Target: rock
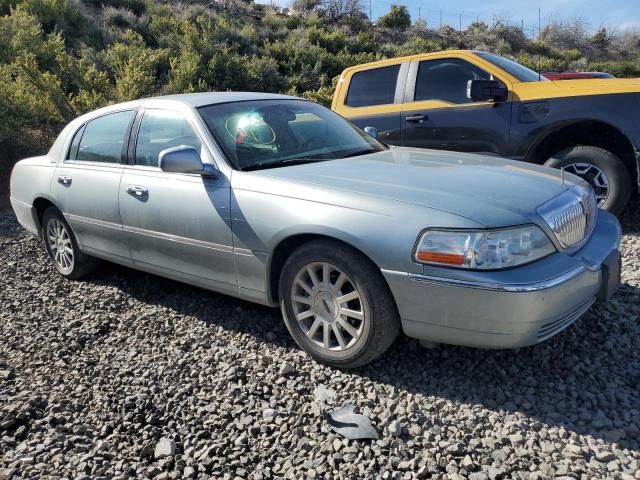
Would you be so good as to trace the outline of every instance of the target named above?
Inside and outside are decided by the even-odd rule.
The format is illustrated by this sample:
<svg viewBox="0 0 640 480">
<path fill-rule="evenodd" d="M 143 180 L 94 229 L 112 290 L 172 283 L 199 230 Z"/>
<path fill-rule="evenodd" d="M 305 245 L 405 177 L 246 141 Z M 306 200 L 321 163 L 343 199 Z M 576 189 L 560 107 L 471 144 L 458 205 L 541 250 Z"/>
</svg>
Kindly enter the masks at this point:
<svg viewBox="0 0 640 480">
<path fill-rule="evenodd" d="M 295 372 L 295 368 L 292 364 L 288 362 L 284 362 L 281 366 L 279 372 L 281 376 L 287 376 L 294 373 Z"/>
<path fill-rule="evenodd" d="M 403 431 L 403 427 L 401 423 L 397 421 L 393 421 L 389 424 L 388 429 L 389 433 L 394 437 L 399 437 L 402 435 Z"/>
<path fill-rule="evenodd" d="M 173 456 L 176 454 L 176 444 L 174 440 L 164 437 L 159 440 L 159 441 L 156 445 L 154 451 L 154 455 L 156 459 Z"/>
<path fill-rule="evenodd" d="M 465 470 L 469 470 L 474 467 L 474 463 L 472 459 L 469 455 L 467 455 L 462 459 L 461 464 L 461 465 Z M 482 479 L 477 479 L 480 480 Z"/>
<path fill-rule="evenodd" d="M 611 452 L 607 451 L 602 451 L 597 453 L 596 452 L 595 458 L 598 462 L 605 463 L 607 463 L 611 461 L 616 459 L 616 455 Z"/>
<path fill-rule="evenodd" d="M 488 474 L 484 472 L 474 472 L 469 474 L 468 479 L 471 480 L 487 480 L 490 478 Z"/>
</svg>

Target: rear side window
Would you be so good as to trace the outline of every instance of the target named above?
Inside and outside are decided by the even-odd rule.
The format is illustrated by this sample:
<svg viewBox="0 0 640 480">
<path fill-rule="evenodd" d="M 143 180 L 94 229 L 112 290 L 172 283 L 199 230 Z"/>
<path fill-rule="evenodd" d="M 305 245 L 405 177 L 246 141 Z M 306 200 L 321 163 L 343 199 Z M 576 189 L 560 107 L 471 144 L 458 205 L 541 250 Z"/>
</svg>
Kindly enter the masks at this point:
<svg viewBox="0 0 640 480">
<path fill-rule="evenodd" d="M 456 104 L 469 103 L 474 101 L 467 97 L 467 89 L 468 81 L 481 79 L 486 80 L 491 79 L 491 75 L 478 67 L 464 60 L 458 59 L 440 59 L 420 62 L 416 82 L 414 101 L 429 100 L 439 100 Z"/>
<path fill-rule="evenodd" d="M 128 127 L 134 113 L 133 111 L 123 111 L 102 116 L 90 121 L 75 134 L 69 152 L 68 158 L 74 160 L 108 163 L 120 163 L 123 145 Z"/>
<path fill-rule="evenodd" d="M 176 112 L 165 110 L 146 110 L 140 124 L 136 147 L 135 160 L 136 165 L 151 166 L 158 166 L 158 158 L 161 151 L 168 148 L 185 145 L 193 147 L 200 151 L 201 143 L 195 132 L 183 116 Z"/>
<path fill-rule="evenodd" d="M 360 107 L 378 105 L 390 104 L 394 103 L 396 85 L 400 64 L 391 66 L 371 69 L 355 73 L 351 78 L 346 100 L 346 105 L 353 107 Z"/>
</svg>

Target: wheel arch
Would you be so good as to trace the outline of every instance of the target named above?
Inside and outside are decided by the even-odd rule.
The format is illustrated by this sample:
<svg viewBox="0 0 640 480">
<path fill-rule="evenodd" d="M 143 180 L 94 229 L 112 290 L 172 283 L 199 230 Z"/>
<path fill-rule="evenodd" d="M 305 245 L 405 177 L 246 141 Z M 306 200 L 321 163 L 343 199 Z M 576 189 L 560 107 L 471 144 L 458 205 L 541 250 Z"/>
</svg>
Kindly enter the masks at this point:
<svg viewBox="0 0 640 480">
<path fill-rule="evenodd" d="M 338 242 L 355 250 L 359 253 L 378 269 L 380 269 L 373 260 L 370 255 L 357 245 L 357 242 L 350 239 L 342 238 L 342 235 L 324 232 L 326 233 L 292 233 L 279 240 L 273 249 L 268 262 L 266 271 L 267 273 L 266 283 L 267 291 L 267 300 L 277 305 L 279 301 L 279 295 L 278 288 L 281 275 L 284 265 L 291 254 L 303 245 L 312 241 L 323 239 Z M 384 279 L 384 275 L 380 276 Z"/>
<path fill-rule="evenodd" d="M 54 207 L 61 211 L 60 209 L 52 199 L 47 196 L 39 196 L 34 199 L 32 204 L 33 212 L 33 217 L 37 227 L 40 238 L 42 238 L 42 217 L 46 209 L 50 207 Z"/>
<path fill-rule="evenodd" d="M 611 152 L 620 158 L 628 169 L 631 177 L 637 180 L 640 169 L 636 155 L 636 149 L 627 135 L 620 129 L 605 121 L 589 119 L 582 119 L 556 124 L 548 128 L 540 134 L 529 148 L 525 156 L 525 160 L 532 163 L 542 164 L 557 152 L 580 145 L 599 147 Z"/>
</svg>

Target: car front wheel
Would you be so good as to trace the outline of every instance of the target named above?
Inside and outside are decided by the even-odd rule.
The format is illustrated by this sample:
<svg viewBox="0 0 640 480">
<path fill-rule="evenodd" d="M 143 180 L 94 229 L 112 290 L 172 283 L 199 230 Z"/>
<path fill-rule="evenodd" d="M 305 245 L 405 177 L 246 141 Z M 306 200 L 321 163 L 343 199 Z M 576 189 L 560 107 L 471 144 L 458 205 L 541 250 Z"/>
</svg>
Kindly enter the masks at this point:
<svg viewBox="0 0 640 480">
<path fill-rule="evenodd" d="M 287 328 L 298 345 L 314 358 L 323 363 L 342 368 L 353 368 L 369 363 L 386 351 L 394 341 L 399 331 L 400 322 L 395 303 L 387 285 L 378 268 L 359 252 L 341 243 L 328 240 L 319 240 L 305 244 L 292 254 L 285 264 L 281 276 L 279 290 L 281 306 Z"/>
<path fill-rule="evenodd" d="M 44 213 L 42 217 L 42 233 L 44 240 L 46 251 L 54 266 L 63 277 L 70 279 L 77 279 L 91 272 L 97 264 L 97 260 L 82 253 L 79 249 L 76 240 L 70 227 L 58 209 L 54 207 L 49 207 Z"/>
<path fill-rule="evenodd" d="M 556 168 L 563 168 L 565 172 L 577 175 L 588 181 L 595 191 L 599 207 L 618 215 L 622 213 L 629 199 L 631 192 L 631 177 L 623 161 L 613 153 L 599 147 L 580 145 L 554 154 L 544 165 Z"/>
</svg>

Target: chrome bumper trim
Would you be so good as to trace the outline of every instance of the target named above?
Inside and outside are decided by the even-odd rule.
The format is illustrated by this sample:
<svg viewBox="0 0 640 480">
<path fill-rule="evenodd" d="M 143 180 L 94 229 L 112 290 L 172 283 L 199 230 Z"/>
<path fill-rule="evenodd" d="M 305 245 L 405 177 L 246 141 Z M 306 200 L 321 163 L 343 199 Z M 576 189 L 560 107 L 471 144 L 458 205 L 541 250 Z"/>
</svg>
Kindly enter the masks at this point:
<svg viewBox="0 0 640 480">
<path fill-rule="evenodd" d="M 568 281 L 576 277 L 586 271 L 586 267 L 581 265 L 563 274 L 544 281 L 530 283 L 510 284 L 488 283 L 438 277 L 412 273 L 408 273 L 408 276 L 415 281 L 434 284 L 460 287 L 505 292 L 530 292 L 543 290 L 555 287 Z M 399 272 L 389 272 L 392 273 L 401 273 Z"/>
</svg>

